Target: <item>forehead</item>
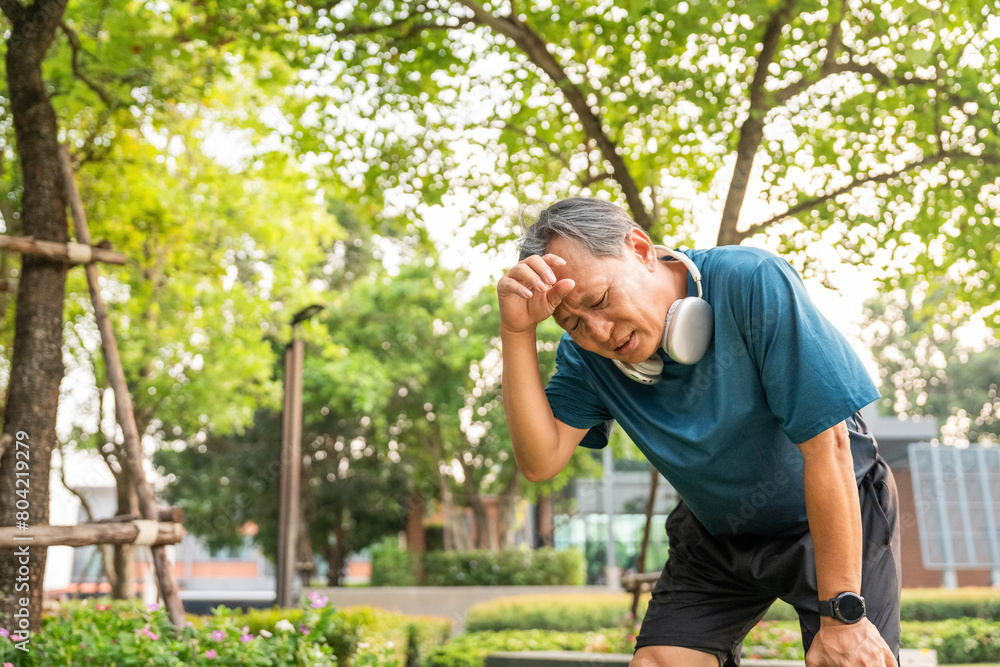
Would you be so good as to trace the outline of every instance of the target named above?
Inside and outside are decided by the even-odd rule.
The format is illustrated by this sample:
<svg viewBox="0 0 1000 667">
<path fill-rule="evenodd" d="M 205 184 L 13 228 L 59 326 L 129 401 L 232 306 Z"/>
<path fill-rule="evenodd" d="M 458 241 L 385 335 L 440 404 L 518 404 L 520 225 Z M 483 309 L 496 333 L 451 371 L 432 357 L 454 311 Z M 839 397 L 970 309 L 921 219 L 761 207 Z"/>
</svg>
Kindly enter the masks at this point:
<svg viewBox="0 0 1000 667">
<path fill-rule="evenodd" d="M 596 257 L 589 253 L 578 241 L 558 237 L 549 245 L 549 252 L 563 258 L 567 265 L 552 268 L 558 280 L 573 279 L 576 284 L 573 290 L 566 296 L 561 304 L 556 310 L 556 314 L 565 316 L 567 308 L 571 309 L 592 304 L 588 302 L 601 298 L 601 294 L 611 281 L 622 269 L 622 260 L 614 257 Z"/>
<path fill-rule="evenodd" d="M 575 280 L 578 286 L 589 277 L 599 273 L 613 273 L 621 270 L 621 260 L 614 257 L 597 257 L 591 254 L 582 244 L 575 240 L 557 236 L 549 245 L 548 252 L 562 258 L 566 262 L 565 266 L 554 267 L 553 271 L 559 279 L 568 278 Z"/>
</svg>

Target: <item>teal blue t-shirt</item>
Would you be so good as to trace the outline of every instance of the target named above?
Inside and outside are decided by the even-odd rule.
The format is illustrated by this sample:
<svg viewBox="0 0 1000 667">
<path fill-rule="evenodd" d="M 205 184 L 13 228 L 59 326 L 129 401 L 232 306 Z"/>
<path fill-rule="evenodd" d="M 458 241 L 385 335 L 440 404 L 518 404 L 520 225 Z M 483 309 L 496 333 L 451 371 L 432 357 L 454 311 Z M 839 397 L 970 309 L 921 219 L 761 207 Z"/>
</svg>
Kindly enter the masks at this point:
<svg viewBox="0 0 1000 667">
<path fill-rule="evenodd" d="M 700 522 L 714 535 L 737 534 L 777 535 L 794 529 L 806 521 L 802 458 L 797 445 L 846 420 L 859 482 L 875 459 L 876 445 L 855 413 L 880 395 L 851 346 L 810 301 L 798 274 L 786 261 L 765 251 L 735 246 L 685 252 L 701 271 L 704 296 L 714 311 L 714 335 L 705 356 L 693 366 L 676 364 L 660 349 L 665 366 L 660 383 L 648 387 L 626 377 L 608 359 L 584 350 L 564 334 L 557 353 L 557 370 L 545 389 L 555 417 L 573 427 L 591 429 L 581 444 L 593 448 L 605 447 L 612 420 L 617 422 L 674 488 Z M 693 279 L 688 275 L 688 294 L 697 294 Z"/>
</svg>

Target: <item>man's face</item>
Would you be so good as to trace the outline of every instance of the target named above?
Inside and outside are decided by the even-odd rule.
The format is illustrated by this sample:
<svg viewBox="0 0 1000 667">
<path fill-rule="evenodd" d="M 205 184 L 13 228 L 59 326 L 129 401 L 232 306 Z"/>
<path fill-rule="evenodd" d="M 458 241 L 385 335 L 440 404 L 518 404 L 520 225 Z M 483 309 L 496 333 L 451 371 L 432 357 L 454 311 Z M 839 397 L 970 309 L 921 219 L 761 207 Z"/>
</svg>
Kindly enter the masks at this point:
<svg viewBox="0 0 1000 667">
<path fill-rule="evenodd" d="M 583 348 L 608 358 L 637 363 L 649 358 L 659 348 L 668 303 L 662 297 L 657 299 L 656 258 L 649 240 L 633 234 L 625 241 L 624 258 L 595 257 L 576 241 L 557 236 L 550 245 L 549 252 L 564 258 L 566 266 L 553 268 L 557 279 L 573 279 L 576 286 L 563 300 L 553 313 L 554 320 Z"/>
</svg>

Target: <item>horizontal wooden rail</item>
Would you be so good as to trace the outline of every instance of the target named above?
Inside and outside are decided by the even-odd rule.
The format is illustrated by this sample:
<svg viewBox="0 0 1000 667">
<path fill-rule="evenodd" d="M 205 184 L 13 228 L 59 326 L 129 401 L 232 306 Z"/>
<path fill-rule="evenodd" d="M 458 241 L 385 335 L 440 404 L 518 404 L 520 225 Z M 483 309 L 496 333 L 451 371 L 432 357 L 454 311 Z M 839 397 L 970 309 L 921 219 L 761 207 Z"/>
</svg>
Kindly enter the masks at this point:
<svg viewBox="0 0 1000 667">
<path fill-rule="evenodd" d="M 0 235 L 0 250 L 15 252 L 40 256 L 55 260 L 61 260 L 71 264 L 89 264 L 98 262 L 121 265 L 126 264 L 126 257 L 123 253 L 96 246 L 72 242 L 62 243 L 34 239 L 31 235 L 18 237 Z"/>
<path fill-rule="evenodd" d="M 147 539 L 139 542 L 151 546 L 156 546 L 179 543 L 185 532 L 181 524 L 172 522 L 151 522 L 131 521 L 127 522 L 90 523 L 67 526 L 54 526 L 44 525 L 30 526 L 26 529 L 11 527 L 0 528 L 0 548 L 9 548 L 27 545 L 41 547 L 61 545 L 77 547 L 99 544 L 135 544 L 145 528 Z"/>
</svg>

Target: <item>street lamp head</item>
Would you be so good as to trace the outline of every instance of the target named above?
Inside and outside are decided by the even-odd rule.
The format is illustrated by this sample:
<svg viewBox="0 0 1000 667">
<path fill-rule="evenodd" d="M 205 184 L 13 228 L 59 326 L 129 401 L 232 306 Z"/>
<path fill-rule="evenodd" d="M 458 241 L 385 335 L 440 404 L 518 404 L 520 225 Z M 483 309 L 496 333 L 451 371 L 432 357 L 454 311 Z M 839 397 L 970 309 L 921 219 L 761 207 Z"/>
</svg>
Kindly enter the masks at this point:
<svg viewBox="0 0 1000 667">
<path fill-rule="evenodd" d="M 294 315 L 291 323 L 293 326 L 312 317 L 324 309 L 325 306 L 318 304 L 313 304 L 299 311 Z"/>
</svg>

